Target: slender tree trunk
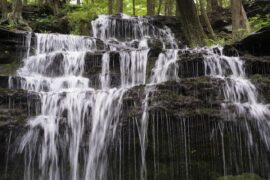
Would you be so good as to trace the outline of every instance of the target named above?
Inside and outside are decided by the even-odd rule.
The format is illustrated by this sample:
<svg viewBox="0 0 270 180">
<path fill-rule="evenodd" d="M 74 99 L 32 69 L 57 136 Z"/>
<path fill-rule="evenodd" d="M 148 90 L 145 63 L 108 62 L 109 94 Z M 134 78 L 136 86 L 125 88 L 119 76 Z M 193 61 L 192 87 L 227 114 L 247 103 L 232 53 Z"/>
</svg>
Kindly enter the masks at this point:
<svg viewBox="0 0 270 180">
<path fill-rule="evenodd" d="M 243 31 L 242 33 L 238 31 L 243 30 L 249 32 L 250 30 L 250 28 L 246 13 L 244 9 L 242 4 L 242 0 L 231 0 L 231 4 L 232 20 L 233 38 L 236 39 L 237 39 L 240 34 L 243 34 Z"/>
<path fill-rule="evenodd" d="M 216 11 L 214 12 L 218 11 L 219 3 L 218 5 L 218 0 L 211 0 L 212 11 Z"/>
<path fill-rule="evenodd" d="M 108 14 L 111 14 L 109 15 L 113 14 L 113 0 L 108 0 Z"/>
<path fill-rule="evenodd" d="M 160 15 L 162 3 L 162 0 L 159 0 L 158 9 L 157 15 Z"/>
<path fill-rule="evenodd" d="M 135 17 L 136 13 L 136 5 L 135 0 L 132 0 L 133 8 L 133 14 Z"/>
<path fill-rule="evenodd" d="M 207 0 L 207 12 L 212 12 L 212 2 L 211 1 L 213 0 Z"/>
<path fill-rule="evenodd" d="M 147 0 L 147 15 L 150 16 L 154 16 L 155 14 L 155 0 Z"/>
<path fill-rule="evenodd" d="M 202 17 L 204 23 L 207 28 L 207 30 L 211 38 L 214 38 L 215 36 L 215 34 L 212 27 L 206 11 L 206 7 L 205 2 L 204 0 L 200 0 L 200 9 Z"/>
<path fill-rule="evenodd" d="M 169 1 L 168 8 L 168 12 L 167 12 L 169 16 L 172 16 L 173 15 L 172 10 L 173 12 L 173 2 L 175 1 L 171 0 L 167 0 Z"/>
<path fill-rule="evenodd" d="M 123 0 L 117 0 L 117 12 L 119 13 L 123 13 Z"/>
<path fill-rule="evenodd" d="M 165 16 L 167 16 L 168 8 L 168 0 L 165 0 L 164 7 L 164 12 Z"/>
<path fill-rule="evenodd" d="M 7 8 L 7 0 L 1 0 L 0 3 L 2 15 L 0 22 L 1 23 L 8 21 L 7 20 L 8 11 Z"/>
<path fill-rule="evenodd" d="M 223 8 L 223 0 L 219 0 L 219 7 Z"/>
<path fill-rule="evenodd" d="M 52 0 L 51 4 L 53 11 L 54 15 L 58 15 L 59 13 L 59 1 L 57 0 Z"/>
<path fill-rule="evenodd" d="M 173 6 L 172 8 L 173 4 L 172 0 L 165 0 L 165 4 L 164 13 L 167 17 L 168 16 L 172 15 L 172 10 Z"/>
<path fill-rule="evenodd" d="M 81 3 L 81 1 L 79 0 L 77 0 L 77 5 L 80 5 Z"/>
<path fill-rule="evenodd" d="M 188 41 L 189 45 L 192 46 L 203 45 L 205 36 L 203 29 L 200 23 L 199 18 L 197 14 L 196 8 L 193 0 L 176 0 L 179 11 L 180 16 L 180 20 L 182 24 L 184 33 L 187 41 Z"/>
</svg>

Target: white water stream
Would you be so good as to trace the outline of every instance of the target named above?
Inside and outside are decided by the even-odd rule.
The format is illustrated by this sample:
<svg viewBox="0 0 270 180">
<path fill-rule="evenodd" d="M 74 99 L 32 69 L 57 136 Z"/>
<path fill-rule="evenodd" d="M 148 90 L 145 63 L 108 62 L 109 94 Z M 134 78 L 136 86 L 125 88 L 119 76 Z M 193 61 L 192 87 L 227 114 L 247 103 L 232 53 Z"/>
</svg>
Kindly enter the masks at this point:
<svg viewBox="0 0 270 180">
<path fill-rule="evenodd" d="M 107 179 L 108 159 L 108 149 L 116 134 L 117 129 L 121 112 L 122 101 L 124 93 L 130 88 L 140 84 L 146 84 L 146 69 L 149 49 L 145 39 L 153 35 L 158 38 L 169 30 L 156 30 L 152 31 L 144 26 L 143 23 L 147 23 L 147 19 L 139 18 L 136 25 L 132 27 L 133 34 L 130 38 L 138 38 L 139 44 L 138 49 L 124 50 L 119 51 L 120 57 L 121 85 L 115 88 L 110 87 L 110 52 L 105 52 L 102 57 L 102 68 L 99 78 L 101 89 L 96 89 L 89 86 L 90 83 L 88 78 L 84 77 L 85 59 L 86 52 L 93 52 L 97 51 L 95 39 L 84 37 L 68 35 L 50 34 L 34 34 L 35 38 L 35 43 L 31 45 L 31 38 L 29 38 L 29 52 L 31 47 L 35 49 L 34 53 L 28 53 L 27 57 L 24 60 L 24 66 L 17 71 L 17 76 L 22 77 L 21 87 L 26 90 L 35 92 L 39 94 L 41 101 L 41 113 L 35 117 L 28 120 L 28 132 L 23 136 L 18 150 L 20 153 L 25 152 L 25 167 L 24 180 L 35 179 L 37 175 L 40 179 L 56 180 L 68 178 L 73 180 L 80 179 L 90 180 Z M 116 22 L 108 16 L 100 16 L 93 24 L 94 37 L 99 38 L 106 42 L 113 38 L 123 46 L 129 42 L 116 40 L 114 34 L 116 31 Z M 162 71 L 160 66 L 165 63 L 166 58 L 162 57 L 158 66 L 158 71 Z M 63 174 L 64 169 L 69 169 L 70 175 Z M 156 71 L 154 82 L 160 81 Z M 38 168 L 42 172 L 38 175 L 34 174 Z M 147 126 L 143 124 L 140 127 L 146 131 Z M 133 21 L 132 17 L 125 17 Z M 172 37 L 167 33 L 168 39 Z M 34 164 L 38 161 L 38 167 Z M 146 143 L 142 142 L 142 147 Z M 124 36 L 124 40 L 128 38 Z"/>
<path fill-rule="evenodd" d="M 18 151 L 25 154 L 25 163 L 24 180 L 38 179 L 47 180 L 71 179 L 98 180 L 110 179 L 107 172 L 109 167 L 108 152 L 111 144 L 117 136 L 117 129 L 120 125 L 120 119 L 124 94 L 131 88 L 141 84 L 145 85 L 145 97 L 142 108 L 143 114 L 138 126 L 139 137 L 141 148 L 141 179 L 147 179 L 146 154 L 150 94 L 155 90 L 155 85 L 170 80 L 179 81 L 178 55 L 179 51 L 173 36 L 168 28 L 159 29 L 149 24 L 148 19 L 123 16 L 122 19 L 128 21 L 126 29 L 120 31 L 118 22 L 109 16 L 100 16 L 92 24 L 94 38 L 68 35 L 48 34 L 34 34 L 36 42 L 32 44 L 29 38 L 29 52 L 24 61 L 24 65 L 17 72 L 17 76 L 22 78 L 21 84 L 22 88 L 39 94 L 41 101 L 41 113 L 27 122 L 28 130 L 22 138 Z M 212 50 L 204 49 L 207 53 L 204 60 L 206 70 L 206 74 L 214 78 L 219 78 L 225 81 L 224 91 L 225 103 L 223 103 L 224 111 L 232 105 L 236 106 L 237 114 L 249 116 L 256 120 L 259 128 L 261 137 L 269 149 L 270 141 L 270 131 L 268 120 L 270 116 L 269 106 L 258 102 L 258 93 L 255 86 L 246 78 L 242 61 L 237 57 L 228 57 L 216 54 Z M 120 55 L 120 86 L 111 88 L 110 63 L 110 51 L 105 52 L 102 56 L 102 65 L 99 77 L 101 88 L 99 89 L 90 86 L 90 80 L 84 76 L 85 70 L 85 57 L 87 52 L 95 52 L 97 49 L 95 37 L 101 39 L 108 45 L 110 50 L 118 51 Z M 163 44 L 164 51 L 160 53 L 149 79 L 147 76 L 148 55 L 150 50 L 147 41 L 153 37 L 159 39 Z M 138 46 L 134 48 L 131 44 L 137 40 Z M 31 53 L 30 48 L 34 48 L 35 52 Z M 37 169 L 42 173 L 37 175 Z M 252 146 L 252 137 L 249 142 Z M 165 49 L 169 45 L 170 49 Z"/>
</svg>

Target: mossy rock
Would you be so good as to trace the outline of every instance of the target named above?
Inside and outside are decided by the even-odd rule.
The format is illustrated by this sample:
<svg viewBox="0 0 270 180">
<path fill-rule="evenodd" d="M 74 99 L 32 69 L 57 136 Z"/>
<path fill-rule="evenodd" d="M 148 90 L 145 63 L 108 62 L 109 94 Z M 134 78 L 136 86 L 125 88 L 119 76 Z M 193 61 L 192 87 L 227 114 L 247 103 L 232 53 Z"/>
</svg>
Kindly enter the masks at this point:
<svg viewBox="0 0 270 180">
<path fill-rule="evenodd" d="M 20 65 L 18 64 L 20 63 L 14 63 L 16 62 L 9 64 L 0 64 L 0 75 L 3 76 L 15 75 L 16 71 Z"/>
<path fill-rule="evenodd" d="M 231 175 L 220 177 L 216 180 L 262 180 L 262 178 L 255 174 L 249 173 L 244 173 L 244 174 L 233 176 Z"/>
</svg>

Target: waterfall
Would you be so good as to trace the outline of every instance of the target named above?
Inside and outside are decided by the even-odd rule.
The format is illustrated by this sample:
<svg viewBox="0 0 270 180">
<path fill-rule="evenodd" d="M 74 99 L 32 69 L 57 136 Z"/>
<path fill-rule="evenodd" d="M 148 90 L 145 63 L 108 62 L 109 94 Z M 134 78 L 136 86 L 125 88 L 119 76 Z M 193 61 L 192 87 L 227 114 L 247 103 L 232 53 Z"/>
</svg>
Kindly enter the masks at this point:
<svg viewBox="0 0 270 180">
<path fill-rule="evenodd" d="M 107 169 L 109 164 L 108 159 L 109 147 L 116 137 L 122 105 L 123 96 L 127 90 L 137 85 L 146 84 L 146 69 L 149 50 L 146 39 L 152 36 L 162 39 L 163 43 L 164 34 L 169 35 L 168 30 L 159 30 L 149 25 L 148 20 L 143 18 L 134 19 L 130 17 L 123 17 L 133 22 L 137 22 L 123 32 L 125 36 L 117 41 L 117 24 L 115 20 L 111 20 L 109 16 L 100 16 L 98 19 L 92 22 L 94 35 L 95 38 L 99 38 L 110 45 L 109 40 L 113 39 L 123 45 L 128 45 L 130 38 L 135 38 L 139 43 L 135 49 L 128 46 L 119 52 L 120 56 L 120 62 L 121 84 L 119 87 L 111 87 L 110 66 L 110 52 L 105 52 L 102 56 L 102 68 L 99 78 L 101 88 L 90 87 L 91 81 L 84 76 L 86 53 L 97 51 L 96 40 L 88 37 L 54 34 L 34 34 L 35 42 L 29 43 L 29 53 L 23 61 L 24 65 L 17 71 L 17 76 L 21 77 L 21 88 L 30 91 L 38 93 L 41 100 L 41 110 L 40 114 L 29 119 L 27 124 L 28 130 L 23 136 L 18 151 L 20 153 L 25 153 L 25 165 L 24 180 L 36 179 L 35 171 L 40 170 L 39 179 L 59 180 L 60 179 L 94 179 L 108 179 Z M 147 124 L 141 124 L 141 128 L 145 133 L 147 129 Z M 70 174 L 68 176 L 63 169 L 69 169 Z M 164 37 L 171 43 L 172 37 Z M 143 166 L 145 166 L 145 159 L 142 159 Z M 34 167 L 37 160 L 39 167 Z M 30 49 L 34 49 L 34 52 L 30 52 Z M 161 61 L 165 61 L 164 56 Z M 116 50 L 112 47 L 109 48 Z"/>
<path fill-rule="evenodd" d="M 155 105 L 154 98 L 160 98 L 158 92 L 160 87 L 170 81 L 180 86 L 174 91 L 189 94 L 181 91 L 189 91 L 192 86 L 180 87 L 183 79 L 180 78 L 181 70 L 179 66 L 183 60 L 181 55 L 186 51 L 203 54 L 204 75 L 211 79 L 221 81 L 220 86 L 224 97 L 221 101 L 221 113 L 225 120 L 216 120 L 213 125 L 206 128 L 204 117 L 199 117 L 197 123 L 205 128 L 203 132 L 211 132 L 207 140 L 211 141 L 216 131 L 220 132 L 221 140 L 214 157 L 221 157 L 224 175 L 230 172 L 227 168 L 226 158 L 225 123 L 233 121 L 242 125 L 246 140 L 240 140 L 248 143 L 249 159 L 252 155 L 252 151 L 258 153 L 256 139 L 253 133 L 254 129 L 259 133 L 261 139 L 269 152 L 270 140 L 270 107 L 260 101 L 259 94 L 255 85 L 250 81 L 245 73 L 244 61 L 239 57 L 228 57 L 223 55 L 220 47 L 217 54 L 217 48 L 179 49 L 178 44 L 171 30 L 167 27 L 160 28 L 153 25 L 151 18 L 135 17 L 124 15 L 114 16 L 100 15 L 92 24 L 93 37 L 55 34 L 42 34 L 38 33 L 28 34 L 28 50 L 22 66 L 16 71 L 20 81 L 19 86 L 30 93 L 37 93 L 40 99 L 40 112 L 28 119 L 25 131 L 19 140 L 18 153 L 23 154 L 24 162 L 24 179 L 58 180 L 62 179 L 79 180 L 95 180 L 136 178 L 145 179 L 152 177 L 159 179 L 157 172 L 163 173 L 163 159 L 158 163 L 157 156 L 167 151 L 172 158 L 169 163 L 172 170 L 163 177 L 170 179 L 192 179 L 193 175 L 191 171 L 193 163 L 190 156 L 196 156 L 197 150 L 191 148 L 191 121 L 193 117 L 181 117 L 182 108 L 179 109 L 179 116 L 175 124 L 170 124 L 171 120 L 164 107 L 160 107 L 160 112 L 151 111 Z M 154 39 L 162 45 L 153 64 L 150 60 Z M 147 161 L 148 144 L 153 145 L 153 168 Z M 131 92 L 135 94 L 137 98 L 133 102 L 125 101 L 125 95 Z M 129 114 L 133 114 L 133 109 L 123 112 L 125 103 L 130 103 L 136 112 L 130 119 Z M 123 136 L 128 136 L 129 144 L 128 150 L 122 147 Z M 130 162 L 134 172 L 125 172 L 125 165 L 124 160 Z M 10 87 L 16 88 L 17 84 L 10 78 Z M 104 48 L 98 47 L 98 40 L 104 41 Z M 122 132 L 122 128 L 128 128 L 128 135 Z M 189 97 L 183 96 L 183 101 L 190 101 Z M 163 142 L 166 136 L 172 139 L 167 142 Z M 89 54 L 96 55 L 96 59 L 89 58 Z M 151 124 L 151 118 L 160 120 Z M 158 148 L 163 148 L 167 150 L 160 153 Z M 184 164 L 174 164 L 180 159 Z M 253 122 L 257 127 L 251 126 L 248 122 Z M 152 167 L 154 175 L 148 172 Z M 170 100 L 174 100 L 175 95 L 171 95 Z M 116 61 L 112 56 L 116 54 Z M 92 74 L 87 74 L 90 69 Z M 144 91 L 139 91 L 141 86 Z M 160 138 L 157 132 L 161 132 Z M 169 137 L 174 133 L 174 137 Z M 128 160 L 123 158 L 128 156 Z"/>
<path fill-rule="evenodd" d="M 270 117 L 270 106 L 266 104 L 261 103 L 258 98 L 258 94 L 257 90 L 255 86 L 247 77 L 245 73 L 244 66 L 244 62 L 238 57 L 228 57 L 222 54 L 220 55 L 213 52 L 215 51 L 208 49 L 205 57 L 204 64 L 205 62 L 206 75 L 210 75 L 210 77 L 221 79 L 225 82 L 223 89 L 225 99 L 225 103 L 221 104 L 225 112 L 230 116 L 235 114 L 235 113 L 229 111 L 232 104 L 236 110 L 236 114 L 239 115 L 245 116 L 256 121 L 260 135 L 268 150 L 269 150 L 270 140 L 268 136 L 270 132 L 270 125 L 268 121 Z M 254 138 L 252 136 L 252 132 L 249 135 L 249 141 L 250 145 L 253 145 Z M 222 52 L 222 48 L 220 48 L 218 52 Z M 228 117 L 229 120 L 234 118 Z"/>
</svg>

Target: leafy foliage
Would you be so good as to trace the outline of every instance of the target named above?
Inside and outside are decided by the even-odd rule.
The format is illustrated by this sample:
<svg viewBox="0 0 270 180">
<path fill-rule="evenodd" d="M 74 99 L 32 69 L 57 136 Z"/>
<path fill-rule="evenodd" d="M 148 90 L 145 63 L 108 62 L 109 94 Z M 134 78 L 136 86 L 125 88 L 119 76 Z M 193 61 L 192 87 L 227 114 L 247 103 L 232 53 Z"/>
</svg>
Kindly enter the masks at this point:
<svg viewBox="0 0 270 180">
<path fill-rule="evenodd" d="M 256 31 L 270 24 L 270 15 L 263 16 L 257 15 L 249 19 L 250 23 L 250 24 L 252 31 Z"/>
</svg>

